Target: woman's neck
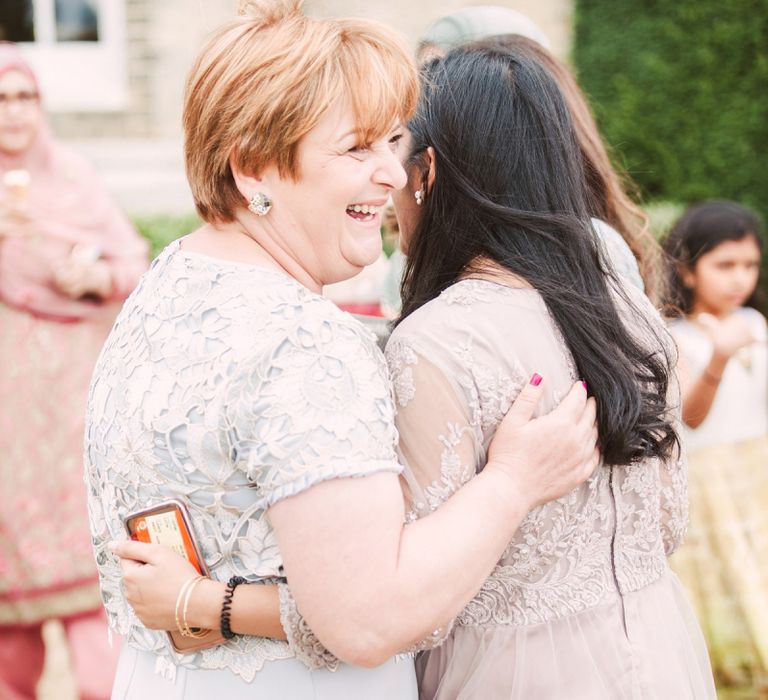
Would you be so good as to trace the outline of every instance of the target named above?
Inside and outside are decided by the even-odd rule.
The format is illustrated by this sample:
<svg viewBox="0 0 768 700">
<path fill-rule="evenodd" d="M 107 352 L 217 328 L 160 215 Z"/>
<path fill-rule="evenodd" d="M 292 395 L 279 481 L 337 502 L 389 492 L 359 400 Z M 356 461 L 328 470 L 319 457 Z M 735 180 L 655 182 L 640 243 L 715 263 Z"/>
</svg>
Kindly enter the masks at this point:
<svg viewBox="0 0 768 700">
<path fill-rule="evenodd" d="M 484 256 L 479 256 L 470 263 L 461 275 L 461 279 L 482 279 L 504 284 L 511 287 L 518 288 L 531 288 L 531 285 L 523 278 L 515 274 L 497 262 Z"/>
<path fill-rule="evenodd" d="M 183 249 L 188 252 L 194 252 L 215 258 L 275 270 L 292 278 L 315 293 L 322 294 L 322 285 L 316 280 L 289 254 L 278 246 L 270 246 L 268 237 L 263 243 L 255 236 L 239 221 L 216 225 L 206 224 L 185 238 L 183 244 Z"/>
</svg>

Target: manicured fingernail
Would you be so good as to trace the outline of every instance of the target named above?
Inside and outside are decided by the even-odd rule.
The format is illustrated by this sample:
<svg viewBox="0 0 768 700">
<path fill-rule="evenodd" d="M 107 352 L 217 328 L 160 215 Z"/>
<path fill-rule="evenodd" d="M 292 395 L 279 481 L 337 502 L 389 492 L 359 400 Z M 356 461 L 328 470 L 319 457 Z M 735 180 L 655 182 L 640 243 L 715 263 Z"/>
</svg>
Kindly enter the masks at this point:
<svg viewBox="0 0 768 700">
<path fill-rule="evenodd" d="M 586 381 L 583 381 L 582 379 L 581 383 L 585 390 L 586 391 L 588 389 Z"/>
<path fill-rule="evenodd" d="M 530 384 L 534 386 L 538 386 L 541 382 L 542 380 L 542 376 L 537 373 L 534 373 L 531 378 L 530 380 Z"/>
</svg>

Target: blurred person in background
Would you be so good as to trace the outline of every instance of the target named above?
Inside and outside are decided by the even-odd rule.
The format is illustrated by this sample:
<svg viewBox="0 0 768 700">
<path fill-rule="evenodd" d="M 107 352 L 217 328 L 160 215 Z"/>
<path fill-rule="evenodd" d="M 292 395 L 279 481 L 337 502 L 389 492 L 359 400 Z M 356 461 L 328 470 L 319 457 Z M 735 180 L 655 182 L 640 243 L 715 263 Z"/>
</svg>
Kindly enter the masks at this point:
<svg viewBox="0 0 768 700">
<path fill-rule="evenodd" d="M 670 326 L 679 347 L 679 363 L 683 395 L 684 441 L 688 451 L 690 469 L 691 523 L 685 545 L 672 562 L 690 592 L 706 635 L 715 672 L 723 684 L 768 686 L 768 355 L 766 320 L 761 311 L 759 272 L 763 246 L 761 222 L 755 213 L 735 202 L 712 200 L 692 206 L 675 225 L 664 245 L 672 261 L 669 308 L 677 313 Z"/>
<path fill-rule="evenodd" d="M 85 405 L 90 375 L 104 340 L 121 304 L 147 266 L 147 246 L 119 212 L 90 166 L 53 139 L 42 112 L 37 78 L 16 46 L 0 42 L 0 696 L 5 700 L 32 698 L 45 661 L 41 624 L 55 617 L 63 622 L 81 698 L 108 698 L 118 650 L 109 646 L 88 528 L 82 454 Z"/>
</svg>

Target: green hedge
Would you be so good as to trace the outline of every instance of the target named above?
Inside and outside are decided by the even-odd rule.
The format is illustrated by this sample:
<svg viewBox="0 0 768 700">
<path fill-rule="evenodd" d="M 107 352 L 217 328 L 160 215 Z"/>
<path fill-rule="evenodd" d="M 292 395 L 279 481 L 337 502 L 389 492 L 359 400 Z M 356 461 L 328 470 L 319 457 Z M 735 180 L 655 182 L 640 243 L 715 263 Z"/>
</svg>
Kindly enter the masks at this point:
<svg viewBox="0 0 768 700">
<path fill-rule="evenodd" d="M 181 216 L 161 215 L 133 217 L 132 222 L 139 232 L 149 241 L 151 249 L 151 258 L 154 259 L 161 250 L 174 240 L 195 230 L 201 225 L 201 221 L 195 213 Z"/>
<path fill-rule="evenodd" d="M 576 0 L 574 59 L 580 82 L 592 101 L 601 130 L 618 160 L 640 185 L 645 198 L 688 202 L 711 197 L 730 198 L 752 206 L 768 216 L 768 0 Z"/>
</svg>

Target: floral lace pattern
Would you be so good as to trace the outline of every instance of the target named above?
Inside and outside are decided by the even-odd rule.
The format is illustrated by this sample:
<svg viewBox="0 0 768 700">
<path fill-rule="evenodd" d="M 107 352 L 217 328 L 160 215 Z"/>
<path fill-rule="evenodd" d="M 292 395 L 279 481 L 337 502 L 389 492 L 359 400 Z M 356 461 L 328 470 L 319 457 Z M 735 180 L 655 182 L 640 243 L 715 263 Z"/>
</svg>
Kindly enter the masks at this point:
<svg viewBox="0 0 768 700">
<path fill-rule="evenodd" d="M 186 504 L 199 545 L 213 577 L 224 581 L 233 575 L 270 582 L 282 580 L 282 559 L 265 509 L 326 479 L 401 470 L 395 455 L 394 407 L 385 360 L 373 336 L 351 317 L 282 274 L 186 253 L 175 244 L 159 257 L 125 306 L 98 361 L 90 391 L 85 448 L 90 521 L 103 598 L 111 627 L 132 645 L 159 655 L 158 668 L 167 673 L 176 666 L 229 670 L 250 681 L 266 661 L 295 656 L 287 642 L 241 635 L 221 646 L 182 656 L 173 652 L 164 633 L 143 628 L 122 594 L 120 564 L 106 546 L 112 540 L 125 538 L 123 519 L 130 513 L 174 497 Z"/>
<path fill-rule="evenodd" d="M 299 612 L 295 601 L 288 586 L 280 583 L 278 589 L 280 605 L 280 619 L 283 628 L 286 632 L 288 643 L 295 654 L 296 658 L 312 669 L 325 668 L 332 671 L 337 670 L 340 662 L 335 656 L 324 647 Z"/>
<path fill-rule="evenodd" d="M 687 517 L 685 468 L 681 460 L 671 459 L 662 464 L 654 460 L 618 468 L 601 468 L 583 485 L 557 501 L 536 508 L 525 518 L 499 563 L 477 595 L 457 618 L 456 625 L 533 625 L 580 612 L 599 604 L 609 596 L 635 591 L 657 580 L 666 570 L 665 554 L 673 550 L 682 538 Z M 415 381 L 424 358 L 439 366 L 461 391 L 467 410 L 465 423 L 446 422 L 436 441 L 444 446 L 439 472 L 429 476 L 420 472 L 421 490 L 410 484 L 412 518 L 433 511 L 484 465 L 485 451 L 478 447 L 473 464 L 459 466 L 450 450 L 460 432 L 470 430 L 480 435 L 479 446 L 487 445 L 496 426 L 532 371 L 538 371 L 547 379 L 547 410 L 556 405 L 576 378 L 575 367 L 559 331 L 535 292 L 484 280 L 465 280 L 454 285 L 396 327 L 385 354 L 400 394 L 409 398 L 397 408 L 419 400 Z M 643 296 L 634 293 L 633 300 L 653 322 L 659 319 Z M 404 416 L 416 421 L 415 414 L 398 414 L 398 427 L 402 433 Z M 659 324 L 659 337 L 666 337 Z M 652 348 L 655 338 L 646 339 Z"/>
<path fill-rule="evenodd" d="M 401 436 L 399 452 L 406 469 L 404 475 L 409 500 L 408 517 L 410 521 L 434 511 L 484 466 L 487 445 L 500 420 L 533 371 L 541 372 L 547 384 L 541 412 L 548 412 L 567 392 L 576 378 L 575 367 L 562 336 L 534 290 L 518 289 L 483 280 L 466 280 L 456 284 L 397 326 L 385 351 L 397 397 L 397 426 Z M 679 545 L 687 522 L 686 472 L 683 460 L 671 459 L 663 463 L 653 460 L 620 468 L 600 467 L 586 483 L 560 499 L 534 509 L 526 517 L 495 568 L 478 593 L 454 621 L 456 626 L 475 627 L 537 625 L 580 613 L 618 595 L 636 591 L 658 580 L 666 570 L 665 555 Z M 666 339 L 661 323 L 645 297 L 636 292 L 632 301 L 657 326 L 659 338 Z M 427 650 L 440 646 L 447 634 L 437 634 L 425 640 L 419 648 Z M 322 663 L 322 649 L 305 629 L 313 655 Z M 457 396 L 458 412 L 444 398 L 451 395 Z M 441 393 L 435 383 L 451 385 Z M 670 405 L 678 405 L 672 387 Z M 656 338 L 648 338 L 649 347 L 656 347 Z M 431 392 L 441 397 L 431 403 Z M 430 370 L 437 367 L 440 378 Z"/>
</svg>

